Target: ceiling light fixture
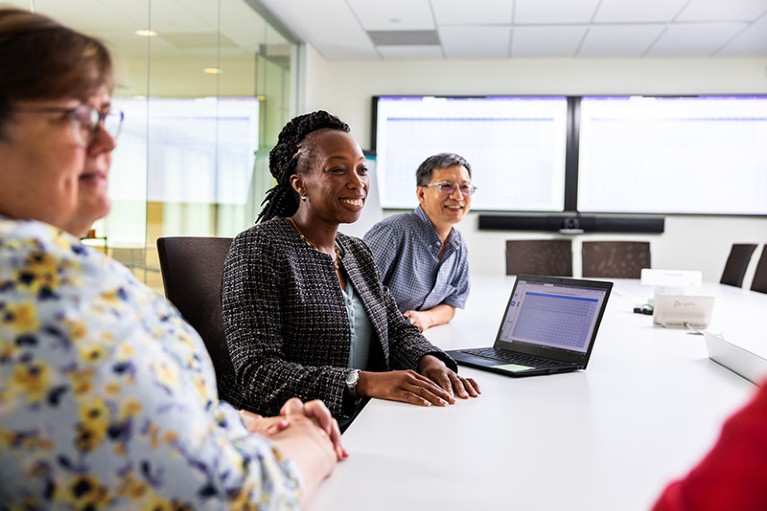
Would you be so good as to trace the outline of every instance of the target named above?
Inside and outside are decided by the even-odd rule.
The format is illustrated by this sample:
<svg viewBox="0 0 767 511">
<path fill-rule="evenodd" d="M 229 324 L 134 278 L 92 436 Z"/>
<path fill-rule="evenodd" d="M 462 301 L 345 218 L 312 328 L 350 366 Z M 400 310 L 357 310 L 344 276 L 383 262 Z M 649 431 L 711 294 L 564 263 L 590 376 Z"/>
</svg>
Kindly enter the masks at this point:
<svg viewBox="0 0 767 511">
<path fill-rule="evenodd" d="M 207 74 L 220 74 L 224 71 L 220 68 L 214 67 L 208 67 L 203 69 L 203 72 Z"/>
<path fill-rule="evenodd" d="M 139 29 L 134 32 L 136 35 L 144 37 L 153 37 L 157 35 L 157 32 L 154 31 L 149 29 Z"/>
</svg>

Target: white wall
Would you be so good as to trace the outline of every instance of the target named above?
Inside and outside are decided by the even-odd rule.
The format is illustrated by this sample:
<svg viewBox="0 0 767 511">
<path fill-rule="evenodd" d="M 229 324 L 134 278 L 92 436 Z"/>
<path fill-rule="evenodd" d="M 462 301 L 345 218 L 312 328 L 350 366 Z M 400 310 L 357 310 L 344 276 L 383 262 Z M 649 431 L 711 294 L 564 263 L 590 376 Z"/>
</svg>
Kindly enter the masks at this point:
<svg viewBox="0 0 767 511">
<path fill-rule="evenodd" d="M 650 241 L 653 268 L 696 270 L 702 271 L 705 280 L 719 281 L 732 242 L 749 242 L 762 243 L 767 242 L 767 220 L 750 218 L 692 217 L 667 216 L 665 226 L 665 233 L 660 235 L 614 234 L 603 233 L 569 236 L 573 240 L 574 257 L 573 262 L 575 275 L 580 276 L 580 254 L 581 242 L 585 240 L 629 240 Z M 470 213 L 459 226 L 469 245 L 471 272 L 479 274 L 505 274 L 505 239 L 515 239 L 564 238 L 568 236 L 551 233 L 511 231 L 481 231 L 477 229 L 477 213 Z M 759 255 L 757 250 L 745 281 L 749 285 L 754 266 Z"/>
<path fill-rule="evenodd" d="M 339 116 L 351 126 L 353 134 L 364 148 L 370 148 L 371 96 L 387 94 L 433 94 L 437 95 L 486 94 L 658 94 L 767 93 L 767 59 L 554 59 L 459 61 L 327 61 L 313 49 L 306 47 L 303 72 L 305 79 L 302 84 L 298 106 L 300 112 L 324 109 Z M 632 236 L 600 234 L 573 237 L 576 256 L 574 263 L 578 275 L 580 242 L 584 239 L 638 239 L 651 241 L 653 267 L 667 269 L 694 269 L 703 271 L 705 280 L 718 280 L 732 242 L 767 242 L 767 218 L 668 216 L 666 220 L 666 231 L 663 235 Z M 514 238 L 553 237 L 553 233 L 481 231 L 477 230 L 477 213 L 470 213 L 460 226 L 469 243 L 472 272 L 482 274 L 501 274 L 505 273 L 504 240 Z M 748 285 L 753 263 L 745 280 Z"/>
</svg>

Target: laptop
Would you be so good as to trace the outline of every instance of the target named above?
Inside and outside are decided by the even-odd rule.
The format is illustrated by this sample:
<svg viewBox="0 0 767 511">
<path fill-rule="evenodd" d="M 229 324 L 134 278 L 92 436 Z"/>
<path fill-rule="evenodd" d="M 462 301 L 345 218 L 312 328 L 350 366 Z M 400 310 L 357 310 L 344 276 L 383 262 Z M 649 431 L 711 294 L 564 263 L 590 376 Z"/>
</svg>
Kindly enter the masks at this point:
<svg viewBox="0 0 767 511">
<path fill-rule="evenodd" d="M 767 359 L 725 340 L 722 336 L 708 332 L 703 332 L 709 356 L 711 360 L 732 371 L 755 384 L 760 385 L 764 383 L 767 376 Z"/>
<path fill-rule="evenodd" d="M 653 323 L 664 327 L 679 328 L 685 328 L 690 327 L 701 330 L 707 328 L 711 318 L 715 298 L 711 296 L 667 295 L 656 295 L 654 303 Z"/>
<path fill-rule="evenodd" d="M 585 369 L 589 360 L 597 333 L 612 287 L 612 282 L 557 277 L 518 275 L 516 280 L 494 343 L 492 347 L 446 351 L 458 364 L 514 377 L 541 375 L 575 371 Z"/>
</svg>

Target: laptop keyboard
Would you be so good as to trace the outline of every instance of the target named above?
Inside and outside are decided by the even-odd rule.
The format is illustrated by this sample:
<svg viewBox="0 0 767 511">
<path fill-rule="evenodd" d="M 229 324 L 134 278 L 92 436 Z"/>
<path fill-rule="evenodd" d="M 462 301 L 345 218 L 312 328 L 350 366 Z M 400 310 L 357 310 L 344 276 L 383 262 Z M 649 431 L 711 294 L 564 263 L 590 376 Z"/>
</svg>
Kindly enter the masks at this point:
<svg viewBox="0 0 767 511">
<path fill-rule="evenodd" d="M 555 367 L 559 367 L 566 364 L 559 362 L 530 355 L 504 350 L 499 350 L 492 348 L 477 348 L 473 349 L 461 350 L 465 353 L 490 359 L 506 363 L 538 368 Z"/>
</svg>

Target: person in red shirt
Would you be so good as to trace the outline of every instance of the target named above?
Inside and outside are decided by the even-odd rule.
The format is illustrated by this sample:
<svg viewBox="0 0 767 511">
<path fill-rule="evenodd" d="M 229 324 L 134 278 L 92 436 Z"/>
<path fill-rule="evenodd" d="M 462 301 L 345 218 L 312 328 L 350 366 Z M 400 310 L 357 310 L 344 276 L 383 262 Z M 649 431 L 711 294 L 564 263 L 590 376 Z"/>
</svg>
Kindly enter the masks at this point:
<svg viewBox="0 0 767 511">
<path fill-rule="evenodd" d="M 729 418 L 724 425 L 718 441 L 702 461 L 685 477 L 669 485 L 654 506 L 653 511 L 718 511 L 722 510 L 741 511 L 767 511 L 767 379 L 754 398 L 743 408 Z"/>
</svg>

